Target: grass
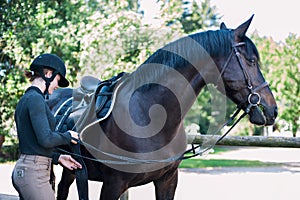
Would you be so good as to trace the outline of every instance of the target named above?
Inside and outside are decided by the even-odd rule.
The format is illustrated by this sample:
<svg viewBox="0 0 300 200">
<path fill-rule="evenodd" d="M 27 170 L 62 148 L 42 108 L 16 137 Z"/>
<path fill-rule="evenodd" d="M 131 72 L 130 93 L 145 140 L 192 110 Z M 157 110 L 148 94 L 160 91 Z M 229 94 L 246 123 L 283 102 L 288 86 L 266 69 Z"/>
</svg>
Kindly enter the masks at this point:
<svg viewBox="0 0 300 200">
<path fill-rule="evenodd" d="M 182 161 L 179 167 L 182 168 L 204 168 L 213 167 L 217 168 L 218 167 L 264 167 L 277 166 L 281 164 L 275 163 L 263 162 L 255 160 L 241 160 L 221 159 L 204 159 L 200 157 L 195 157 L 197 158 L 187 159 Z M 230 151 L 230 149 L 226 147 L 219 146 L 214 148 L 212 154 L 216 154 L 228 151 Z M 188 154 L 186 155 L 190 155 L 192 154 Z"/>
<path fill-rule="evenodd" d="M 197 159 L 191 159 L 183 160 L 180 165 L 179 167 L 182 168 L 199 168 L 218 167 L 268 167 L 276 165 L 278 165 L 278 164 L 262 162 L 261 161 L 245 160 L 236 160 L 216 159 L 201 159 L 195 158 Z"/>
<path fill-rule="evenodd" d="M 213 148 L 213 152 L 210 154 L 216 154 L 229 151 L 231 150 L 227 147 L 221 146 L 217 146 Z"/>
</svg>

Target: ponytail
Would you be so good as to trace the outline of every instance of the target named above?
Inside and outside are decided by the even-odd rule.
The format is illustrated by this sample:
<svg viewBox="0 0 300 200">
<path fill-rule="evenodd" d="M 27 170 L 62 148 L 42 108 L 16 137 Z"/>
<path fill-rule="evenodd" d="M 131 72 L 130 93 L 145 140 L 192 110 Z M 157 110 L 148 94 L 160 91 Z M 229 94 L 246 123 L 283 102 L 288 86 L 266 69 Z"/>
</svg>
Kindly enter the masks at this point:
<svg viewBox="0 0 300 200">
<path fill-rule="evenodd" d="M 28 78 L 31 83 L 34 79 L 41 77 L 40 73 L 36 71 L 32 71 L 26 70 L 24 72 L 26 78 Z M 44 67 L 43 72 L 45 75 L 49 70 L 53 71 L 53 70 L 46 68 L 45 69 Z"/>
</svg>

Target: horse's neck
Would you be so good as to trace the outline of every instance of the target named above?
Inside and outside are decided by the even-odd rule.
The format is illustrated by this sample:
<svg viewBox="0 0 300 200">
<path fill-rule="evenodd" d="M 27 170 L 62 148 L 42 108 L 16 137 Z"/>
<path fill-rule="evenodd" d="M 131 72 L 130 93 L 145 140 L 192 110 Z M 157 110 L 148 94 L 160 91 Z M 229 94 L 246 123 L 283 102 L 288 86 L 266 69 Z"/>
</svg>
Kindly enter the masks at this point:
<svg viewBox="0 0 300 200">
<path fill-rule="evenodd" d="M 182 40 L 172 45 L 168 45 L 155 53 L 129 77 L 128 81 L 120 91 L 117 97 L 116 105 L 114 108 L 115 114 L 115 120 L 120 126 L 124 127 L 124 131 L 132 132 L 134 134 L 144 134 L 151 129 L 152 132 L 148 134 L 149 138 L 155 131 L 159 131 L 163 126 L 174 131 L 168 131 L 168 134 L 175 134 L 182 124 L 182 120 L 196 99 L 199 93 L 204 86 L 211 81 L 213 73 L 212 66 L 215 66 L 214 61 L 200 45 L 193 40 L 188 39 Z M 124 119 L 129 119 L 125 123 Z"/>
<path fill-rule="evenodd" d="M 157 90 L 158 95 L 162 97 L 166 96 L 166 90 L 171 91 L 175 96 L 175 98 L 168 98 L 169 103 L 176 102 L 178 101 L 181 107 L 181 112 L 184 116 L 193 103 L 203 87 L 207 84 L 213 82 L 213 79 L 216 79 L 215 75 L 216 67 L 214 62 L 212 58 L 208 55 L 204 49 L 200 48 L 196 50 L 196 53 L 192 52 L 188 53 L 183 53 L 181 48 L 167 49 L 162 49 L 160 53 L 156 56 L 146 61 L 144 65 L 146 69 L 143 73 L 150 77 L 149 84 L 154 83 L 160 85 L 167 89 Z M 164 102 L 166 98 L 162 99 Z M 141 79 L 144 81 L 146 78 Z"/>
</svg>

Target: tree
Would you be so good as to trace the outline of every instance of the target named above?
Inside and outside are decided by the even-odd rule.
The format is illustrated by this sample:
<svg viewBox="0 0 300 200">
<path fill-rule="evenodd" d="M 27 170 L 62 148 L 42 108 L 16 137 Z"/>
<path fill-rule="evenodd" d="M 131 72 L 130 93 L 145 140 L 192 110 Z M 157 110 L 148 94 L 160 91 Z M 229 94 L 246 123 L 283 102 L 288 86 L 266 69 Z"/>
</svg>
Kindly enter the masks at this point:
<svg viewBox="0 0 300 200">
<path fill-rule="evenodd" d="M 215 6 L 211 6 L 210 1 L 211 0 L 205 0 L 198 3 L 194 0 L 190 1 L 184 1 L 184 4 L 187 6 L 180 19 L 181 24 L 185 33 L 190 33 L 195 31 L 204 30 L 215 26 L 219 26 L 219 22 L 220 18 L 217 13 L 216 11 L 216 7 Z"/>
<path fill-rule="evenodd" d="M 287 121 L 291 126 L 291 130 L 294 136 L 296 136 L 296 132 L 299 130 L 300 124 L 300 107 L 299 109 L 300 101 L 300 37 L 298 37 L 294 34 L 290 34 L 288 38 L 285 40 L 285 44 L 282 51 L 276 51 L 279 58 L 281 58 L 281 67 L 278 71 L 280 74 L 281 80 L 276 81 L 277 88 L 280 92 L 280 101 L 284 108 L 281 114 L 281 118 Z"/>
<path fill-rule="evenodd" d="M 120 1 L 122 2 L 99 3 L 98 7 L 106 9 L 95 10 L 91 16 L 87 18 L 88 26 L 80 31 L 80 34 L 84 36 L 81 41 L 82 44 L 80 52 L 80 62 L 79 64 L 83 71 L 80 74 L 81 76 L 85 74 L 96 74 L 99 78 L 104 79 L 108 78 L 122 71 L 132 71 L 138 63 L 139 55 L 142 49 L 136 45 L 140 45 L 142 36 L 140 28 L 141 26 L 141 15 L 128 9 L 128 4 L 124 3 L 127 1 Z"/>
<path fill-rule="evenodd" d="M 294 136 L 299 129 L 300 121 L 299 117 L 300 115 L 300 111 L 299 107 L 300 103 L 300 79 L 299 75 L 300 67 L 300 38 L 293 34 L 289 35 L 284 42 L 276 42 L 271 38 L 264 37 L 260 37 L 256 34 L 254 34 L 253 37 L 255 41 L 260 52 L 262 66 L 262 70 L 270 84 L 270 88 L 271 88 L 277 101 L 279 109 L 279 114 L 278 118 L 284 120 L 290 124 L 290 129 Z"/>
<path fill-rule="evenodd" d="M 73 84 L 77 73 L 80 69 L 78 65 L 79 61 L 78 53 L 80 49 L 80 35 L 78 35 L 80 29 L 85 26 L 86 18 L 90 13 L 84 0 L 74 1 L 40 1 L 29 0 L 27 1 L 2 1 L 0 5 L 1 12 L 0 17 L 1 22 L 0 25 L 0 64 L 1 68 L 0 79 L 1 84 L 0 89 L 1 108 L 0 109 L 1 120 L 0 129 L 0 135 L 8 135 L 9 132 L 13 125 L 13 117 L 14 109 L 18 100 L 23 93 L 25 88 L 26 82 L 23 76 L 24 69 L 28 69 L 33 57 L 41 53 L 47 52 L 56 54 L 63 58 L 68 67 L 68 78 Z M 93 1 L 89 1 L 91 4 Z"/>
</svg>

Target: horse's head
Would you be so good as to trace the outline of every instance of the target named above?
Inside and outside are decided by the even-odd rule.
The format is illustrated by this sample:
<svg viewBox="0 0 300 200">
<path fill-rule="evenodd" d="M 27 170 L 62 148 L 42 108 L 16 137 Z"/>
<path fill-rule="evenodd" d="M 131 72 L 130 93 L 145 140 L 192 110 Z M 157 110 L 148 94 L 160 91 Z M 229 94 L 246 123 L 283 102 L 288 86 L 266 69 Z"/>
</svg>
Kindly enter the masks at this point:
<svg viewBox="0 0 300 200">
<path fill-rule="evenodd" d="M 275 100 L 267 82 L 265 80 L 260 70 L 259 63 L 259 54 L 254 44 L 245 34 L 252 20 L 253 15 L 249 20 L 244 23 L 237 28 L 233 30 L 227 28 L 223 22 L 221 25 L 222 30 L 231 32 L 231 53 L 226 57 L 218 59 L 218 65 L 221 74 L 217 84 L 220 84 L 220 80 L 223 80 L 224 88 L 227 96 L 241 108 L 246 111 L 247 111 L 250 117 L 250 122 L 259 125 L 272 125 L 277 117 L 277 106 Z"/>
</svg>

